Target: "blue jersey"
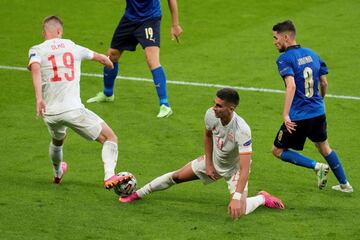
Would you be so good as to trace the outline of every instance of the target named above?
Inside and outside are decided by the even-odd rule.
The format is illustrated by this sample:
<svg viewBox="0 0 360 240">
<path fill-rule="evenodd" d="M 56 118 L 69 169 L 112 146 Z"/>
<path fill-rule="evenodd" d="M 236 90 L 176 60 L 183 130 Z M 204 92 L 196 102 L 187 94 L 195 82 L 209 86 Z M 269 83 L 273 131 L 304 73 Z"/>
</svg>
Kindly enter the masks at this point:
<svg viewBox="0 0 360 240">
<path fill-rule="evenodd" d="M 277 64 L 279 72 L 283 79 L 287 76 L 293 76 L 295 80 L 296 90 L 289 114 L 291 120 L 295 121 L 308 119 L 323 115 L 325 114 L 324 104 L 318 88 L 320 76 L 328 74 L 328 70 L 326 65 L 315 52 L 309 49 L 300 47 L 300 45 L 290 46 L 278 59 Z"/>
<path fill-rule="evenodd" d="M 160 0 L 126 0 L 126 7 L 124 16 L 130 20 L 131 21 L 144 21 L 154 17 L 160 17 L 162 16 Z"/>
</svg>

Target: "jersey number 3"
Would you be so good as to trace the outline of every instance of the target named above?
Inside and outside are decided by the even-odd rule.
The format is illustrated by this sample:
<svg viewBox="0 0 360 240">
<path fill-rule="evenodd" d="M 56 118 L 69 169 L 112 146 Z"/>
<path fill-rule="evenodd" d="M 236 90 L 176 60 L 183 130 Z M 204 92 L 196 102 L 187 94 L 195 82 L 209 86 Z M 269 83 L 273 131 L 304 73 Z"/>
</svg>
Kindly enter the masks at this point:
<svg viewBox="0 0 360 240">
<path fill-rule="evenodd" d="M 305 80 L 305 85 L 304 87 L 305 91 L 305 95 L 307 98 L 311 98 L 313 96 L 314 92 L 314 87 L 313 72 L 311 68 L 306 66 L 303 72 L 303 76 Z"/>
<path fill-rule="evenodd" d="M 71 74 L 65 73 L 64 74 L 65 79 L 69 81 L 75 80 L 74 79 L 75 75 L 74 66 L 74 57 L 72 53 L 70 52 L 65 52 L 62 56 L 63 66 L 71 71 Z M 63 79 L 59 76 L 58 71 L 58 67 L 56 62 L 55 55 L 50 55 L 47 59 L 51 62 L 53 71 L 54 71 L 54 76 L 49 80 L 53 82 L 60 81 Z"/>
</svg>

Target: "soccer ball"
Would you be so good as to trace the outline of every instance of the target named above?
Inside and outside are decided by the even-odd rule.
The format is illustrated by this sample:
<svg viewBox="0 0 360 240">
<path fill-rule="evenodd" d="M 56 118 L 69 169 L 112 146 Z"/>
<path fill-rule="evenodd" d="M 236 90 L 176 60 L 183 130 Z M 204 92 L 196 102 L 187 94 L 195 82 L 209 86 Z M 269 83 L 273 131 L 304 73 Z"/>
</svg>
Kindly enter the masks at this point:
<svg viewBox="0 0 360 240">
<path fill-rule="evenodd" d="M 121 176 L 129 176 L 130 178 L 131 179 L 127 182 L 120 184 L 117 185 L 113 188 L 116 194 L 120 196 L 127 196 L 136 191 L 137 183 L 137 181 L 135 177 L 132 173 L 128 172 L 121 172 L 116 175 Z"/>
</svg>

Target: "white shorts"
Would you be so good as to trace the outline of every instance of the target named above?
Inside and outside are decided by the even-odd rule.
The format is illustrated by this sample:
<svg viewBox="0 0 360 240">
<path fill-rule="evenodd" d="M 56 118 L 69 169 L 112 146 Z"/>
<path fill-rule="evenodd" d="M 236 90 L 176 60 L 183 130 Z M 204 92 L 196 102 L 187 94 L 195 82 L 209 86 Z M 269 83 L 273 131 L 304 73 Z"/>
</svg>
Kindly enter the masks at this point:
<svg viewBox="0 0 360 240">
<path fill-rule="evenodd" d="M 81 136 L 89 140 L 94 140 L 98 138 L 102 129 L 101 124 L 103 121 L 98 115 L 87 109 L 83 108 L 69 111 L 56 115 L 45 115 L 43 119 L 48 128 L 50 134 L 54 139 L 58 140 L 62 140 L 65 138 L 67 129 L 68 127 L 72 129 Z"/>
<path fill-rule="evenodd" d="M 191 162 L 191 166 L 194 173 L 202 182 L 204 185 L 209 184 L 217 181 L 210 178 L 206 175 L 206 173 L 205 154 L 196 159 Z M 234 193 L 236 189 L 237 183 L 240 176 L 240 171 L 238 171 L 230 177 L 226 177 L 218 176 L 218 179 L 223 178 L 226 182 L 227 183 L 230 194 Z M 247 182 L 244 189 L 244 192 L 248 192 L 248 182 Z"/>
</svg>

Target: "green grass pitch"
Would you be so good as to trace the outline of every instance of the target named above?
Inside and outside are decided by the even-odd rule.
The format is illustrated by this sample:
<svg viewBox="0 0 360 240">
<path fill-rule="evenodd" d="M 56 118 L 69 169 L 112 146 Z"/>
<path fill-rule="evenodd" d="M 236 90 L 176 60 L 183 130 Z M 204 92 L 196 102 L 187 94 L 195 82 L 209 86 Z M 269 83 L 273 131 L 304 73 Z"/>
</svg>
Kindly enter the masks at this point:
<svg viewBox="0 0 360 240">
<path fill-rule="evenodd" d="M 315 174 L 309 170 L 286 164 L 274 158 L 270 151 L 273 139 L 282 119 L 283 94 L 246 91 L 240 91 L 241 103 L 237 111 L 251 125 L 254 145 L 253 163 L 249 183 L 249 196 L 263 189 L 280 197 L 286 205 L 286 211 L 276 211 L 262 207 L 237 221 L 232 221 L 227 213 L 229 196 L 224 180 L 205 187 L 199 182 L 186 183 L 152 195 L 131 204 L 120 204 L 114 193 L 104 190 L 102 186 L 101 144 L 87 141 L 70 131 L 64 147 L 64 159 L 69 163 L 69 170 L 60 186 L 52 185 L 52 170 L 48 154 L 49 135 L 42 121 L 35 118 L 35 102 L 30 73 L 24 71 L 0 69 L 0 133 L 0 239 L 150 239 L 360 239 L 359 168 L 360 100 L 326 98 L 329 142 L 340 156 L 348 177 L 355 190 L 354 194 L 342 194 L 331 190 L 337 179 L 330 173 L 327 189 L 317 190 Z M 232 0 L 178 1 L 181 22 L 184 32 L 180 44 L 170 41 L 170 16 L 166 1 L 162 0 L 163 12 L 161 43 L 161 61 L 169 80 L 284 90 L 283 84 L 277 72 L 275 61 L 278 54 L 272 42 L 272 25 L 282 20 L 292 19 L 297 26 L 299 43 L 316 51 L 329 66 L 329 94 L 359 97 L 360 82 L 359 75 L 360 2 L 356 0 L 268 1 Z M 211 106 L 217 88 L 185 85 L 168 84 L 168 91 L 174 114 L 170 119 L 157 119 L 157 98 L 152 82 L 117 80 L 115 91 L 116 99 L 115 103 L 85 105 L 105 119 L 119 137 L 119 152 L 118 171 L 129 171 L 135 174 L 141 186 L 159 175 L 178 168 L 203 153 L 203 119 L 205 111 Z M 123 12 L 125 1 L 111 0 L 47 1 L 1 0 L 0 66 L 26 67 L 28 49 L 33 45 L 42 42 L 41 23 L 44 16 L 55 14 L 61 16 L 66 24 L 64 37 L 102 53 L 106 53 L 113 32 Z M 139 46 L 136 53 L 124 53 L 120 66 L 120 75 L 135 77 L 152 78 Z M 84 102 L 102 88 L 102 78 L 83 76 L 81 82 L 81 94 Z M 102 74 L 102 68 L 93 62 L 83 62 L 82 72 Z M 320 161 L 324 161 L 311 144 L 307 142 L 304 153 Z"/>
</svg>

